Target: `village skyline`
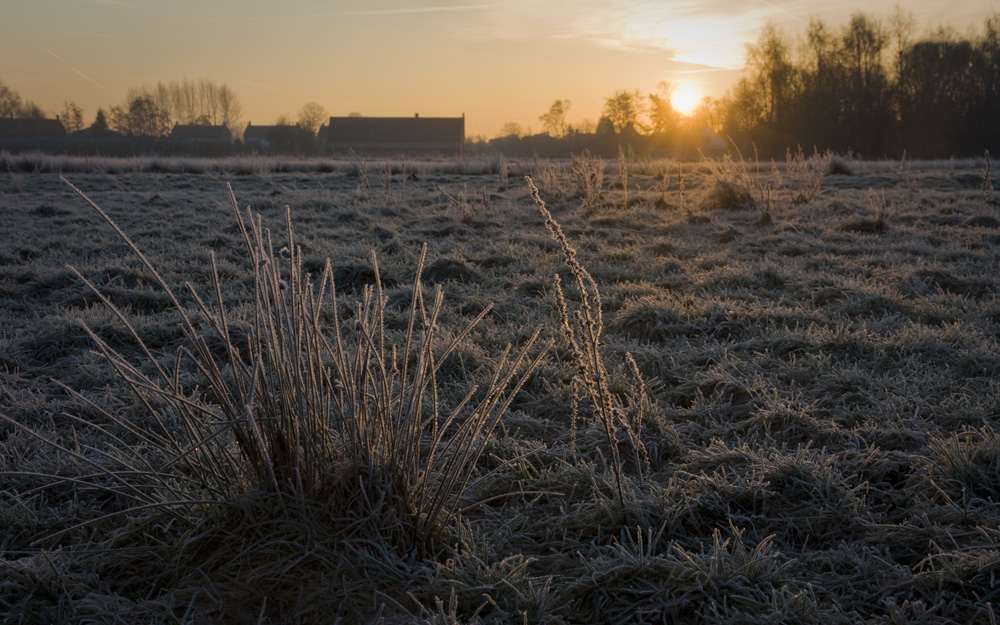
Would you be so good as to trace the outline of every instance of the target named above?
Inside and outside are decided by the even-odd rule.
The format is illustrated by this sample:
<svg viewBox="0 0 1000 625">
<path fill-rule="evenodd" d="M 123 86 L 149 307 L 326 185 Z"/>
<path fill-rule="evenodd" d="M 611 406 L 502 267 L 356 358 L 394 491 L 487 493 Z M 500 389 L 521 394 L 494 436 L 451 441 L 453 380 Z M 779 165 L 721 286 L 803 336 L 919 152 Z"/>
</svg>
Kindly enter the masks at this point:
<svg viewBox="0 0 1000 625">
<path fill-rule="evenodd" d="M 723 97 L 741 76 L 746 48 L 768 22 L 795 37 L 815 17 L 837 27 L 858 10 L 883 21 L 897 7 L 895 2 L 840 3 L 832 8 L 814 0 L 688 3 L 623 2 L 379 3 L 298 1 L 283 6 L 281 13 L 268 3 L 250 0 L 197 3 L 185 0 L 165 5 L 137 0 L 52 0 L 42 3 L 0 2 L 0 80 L 55 117 L 69 100 L 82 108 L 88 126 L 98 109 L 123 103 L 127 90 L 164 81 L 203 79 L 230 84 L 244 106 L 241 124 L 270 125 L 283 116 L 292 120 L 306 102 L 319 102 L 330 115 L 465 117 L 467 136 L 498 137 L 507 124 L 518 124 L 526 135 L 544 131 L 540 118 L 558 98 L 572 103 L 566 121 L 579 127 L 597 123 L 608 95 L 625 88 L 653 93 L 661 82 L 694 97 Z M 917 0 L 900 6 L 913 16 L 918 31 L 945 26 L 962 35 L 977 28 L 995 7 L 987 0 L 977 0 L 943 8 L 936 2 Z"/>
</svg>

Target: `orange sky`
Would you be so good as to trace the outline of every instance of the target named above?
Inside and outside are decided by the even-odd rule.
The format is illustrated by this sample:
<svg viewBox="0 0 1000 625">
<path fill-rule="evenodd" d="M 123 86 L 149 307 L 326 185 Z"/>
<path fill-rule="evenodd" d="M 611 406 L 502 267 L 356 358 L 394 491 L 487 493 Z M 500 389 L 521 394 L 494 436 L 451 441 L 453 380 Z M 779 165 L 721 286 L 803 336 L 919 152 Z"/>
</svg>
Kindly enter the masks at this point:
<svg viewBox="0 0 1000 625">
<path fill-rule="evenodd" d="M 269 125 L 282 113 L 293 118 L 306 101 L 317 100 L 332 116 L 359 112 L 368 116 L 466 116 L 466 134 L 493 137 L 506 121 L 540 132 L 539 118 L 555 99 L 570 99 L 569 123 L 598 119 L 603 99 L 619 88 L 653 92 L 660 81 L 693 87 L 705 95 L 722 96 L 739 75 L 744 47 L 768 20 L 797 35 L 812 16 L 838 27 L 859 9 L 883 19 L 893 11 L 896 1 L 830 2 L 823 0 L 742 0 L 610 1 L 528 0 L 403 2 L 399 0 L 341 1 L 299 0 L 0 0 L 0 80 L 55 115 L 69 99 L 82 106 L 89 125 L 98 107 L 122 103 L 127 87 L 164 81 L 204 78 L 233 87 L 245 108 L 244 122 Z M 935 0 L 911 0 L 901 4 L 923 26 L 951 25 L 963 32 L 997 9 L 995 0 L 976 0 L 945 4 Z"/>
</svg>

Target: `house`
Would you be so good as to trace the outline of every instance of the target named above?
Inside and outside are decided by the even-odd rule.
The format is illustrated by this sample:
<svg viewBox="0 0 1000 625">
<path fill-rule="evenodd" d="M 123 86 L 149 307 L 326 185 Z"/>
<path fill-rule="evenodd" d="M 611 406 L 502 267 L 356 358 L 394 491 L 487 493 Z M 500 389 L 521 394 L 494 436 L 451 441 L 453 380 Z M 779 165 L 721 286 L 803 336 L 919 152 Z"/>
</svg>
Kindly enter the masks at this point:
<svg viewBox="0 0 1000 625">
<path fill-rule="evenodd" d="M 277 126 L 254 126 L 249 122 L 243 134 L 243 144 L 248 147 L 256 148 L 265 151 L 272 147 L 272 137 L 275 134 Z"/>
<path fill-rule="evenodd" d="M 66 130 L 59 119 L 31 119 L 9 118 L 0 118 L 0 137 L 9 138 L 61 137 L 66 135 Z"/>
<path fill-rule="evenodd" d="M 0 150 L 14 153 L 32 151 L 39 151 L 52 152 L 61 151 L 67 140 L 67 132 L 59 119 L 30 119 L 0 118 Z"/>
<path fill-rule="evenodd" d="M 244 147 L 263 153 L 274 153 L 306 155 L 315 153 L 317 146 L 317 135 L 311 129 L 296 125 L 281 124 L 270 126 L 256 126 L 248 125 L 243 134 L 243 143 Z"/>
<path fill-rule="evenodd" d="M 465 122 L 464 116 L 457 118 L 422 118 L 418 114 L 413 117 L 331 117 L 326 129 L 325 146 L 326 151 L 407 151 L 461 153 L 465 138 L 464 130 Z"/>
<path fill-rule="evenodd" d="M 169 134 L 169 139 L 179 141 L 186 145 L 205 144 L 230 144 L 232 141 L 232 136 L 230 131 L 226 125 L 186 125 L 176 124 Z"/>
</svg>

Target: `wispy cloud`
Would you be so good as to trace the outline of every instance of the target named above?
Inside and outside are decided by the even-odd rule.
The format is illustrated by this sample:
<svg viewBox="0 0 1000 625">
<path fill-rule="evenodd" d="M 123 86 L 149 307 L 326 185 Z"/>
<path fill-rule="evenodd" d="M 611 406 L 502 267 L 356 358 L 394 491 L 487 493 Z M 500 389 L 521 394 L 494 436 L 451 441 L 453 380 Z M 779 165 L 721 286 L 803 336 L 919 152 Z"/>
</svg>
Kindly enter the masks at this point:
<svg viewBox="0 0 1000 625">
<path fill-rule="evenodd" d="M 766 0 L 757 0 L 762 4 L 772 9 L 776 12 L 786 16 L 798 22 L 808 24 L 808 20 L 799 15 L 794 14 L 790 11 L 785 9 Z"/>
<path fill-rule="evenodd" d="M 655 52 L 674 60 L 719 67 L 732 67 L 740 64 L 745 39 L 766 21 L 765 14 L 774 10 L 759 3 L 748 3 L 742 0 L 677 0 L 669 2 L 654 0 L 506 0 L 488 8 L 473 37 L 514 40 L 525 39 L 575 39 L 615 49 L 639 52 Z"/>
<path fill-rule="evenodd" d="M 137 8 L 137 5 L 133 2 L 126 0 L 87 0 L 87 2 L 91 4 L 102 5 L 120 6 L 132 8 Z"/>
<path fill-rule="evenodd" d="M 83 78 L 89 82 L 101 88 L 105 87 L 89 76 L 84 73 L 49 49 L 45 51 L 58 61 Z"/>
<path fill-rule="evenodd" d="M 630 50 L 638 53 L 654 51 L 673 60 L 726 69 L 742 66 L 745 44 L 755 38 L 761 27 L 769 21 L 784 22 L 791 20 L 805 23 L 807 18 L 820 4 L 815 0 L 674 0 L 667 2 L 660 0 L 505 0 L 489 7 L 470 39 L 483 38 L 510 40 L 546 39 L 579 40 L 619 50 Z"/>
<path fill-rule="evenodd" d="M 245 22 L 290 21 L 312 20 L 317 19 L 374 16 L 401 16 L 418 14 L 451 13 L 461 13 L 488 9 L 492 5 L 476 4 L 474 5 L 403 7 L 376 9 L 300 13 L 290 12 L 275 14 L 249 14 L 227 15 L 223 17 L 214 18 L 210 17 L 187 20 L 183 23 Z"/>
</svg>

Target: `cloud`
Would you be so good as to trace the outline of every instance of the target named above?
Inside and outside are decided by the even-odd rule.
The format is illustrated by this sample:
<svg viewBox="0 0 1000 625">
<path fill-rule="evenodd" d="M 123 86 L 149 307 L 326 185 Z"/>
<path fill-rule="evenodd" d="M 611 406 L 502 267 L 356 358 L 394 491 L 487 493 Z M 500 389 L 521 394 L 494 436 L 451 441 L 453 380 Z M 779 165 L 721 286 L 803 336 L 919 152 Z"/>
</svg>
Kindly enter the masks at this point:
<svg viewBox="0 0 1000 625">
<path fill-rule="evenodd" d="M 562 40 L 577 40 L 615 49 L 644 53 L 655 52 L 680 61 L 722 67 L 741 65 L 744 41 L 766 21 L 766 14 L 775 10 L 767 5 L 736 0 L 680 0 L 669 2 L 645 0 L 508 0 L 486 8 L 471 37 L 504 40 L 557 39 Z"/>
<path fill-rule="evenodd" d="M 770 21 L 780 24 L 792 22 L 804 23 L 824 5 L 816 0 L 637 0 L 504 0 L 485 8 L 469 39 L 520 40 L 544 39 L 555 40 L 576 40 L 615 49 L 644 53 L 655 52 L 674 60 L 725 69 L 742 67 L 746 43 L 755 40 L 762 27 Z"/>
<path fill-rule="evenodd" d="M 86 0 L 90 4 L 120 6 L 132 8 L 137 8 L 137 5 L 133 2 L 126 0 Z"/>
<path fill-rule="evenodd" d="M 216 18 L 203 18 L 185 21 L 184 23 L 245 22 L 270 21 L 289 21 L 312 20 L 317 19 L 374 16 L 401 16 L 419 14 L 441 14 L 470 12 L 489 8 L 490 5 L 473 4 L 471 5 L 441 6 L 411 6 L 376 9 L 329 11 L 302 13 L 286 12 L 278 14 L 239 14 Z"/>
</svg>

